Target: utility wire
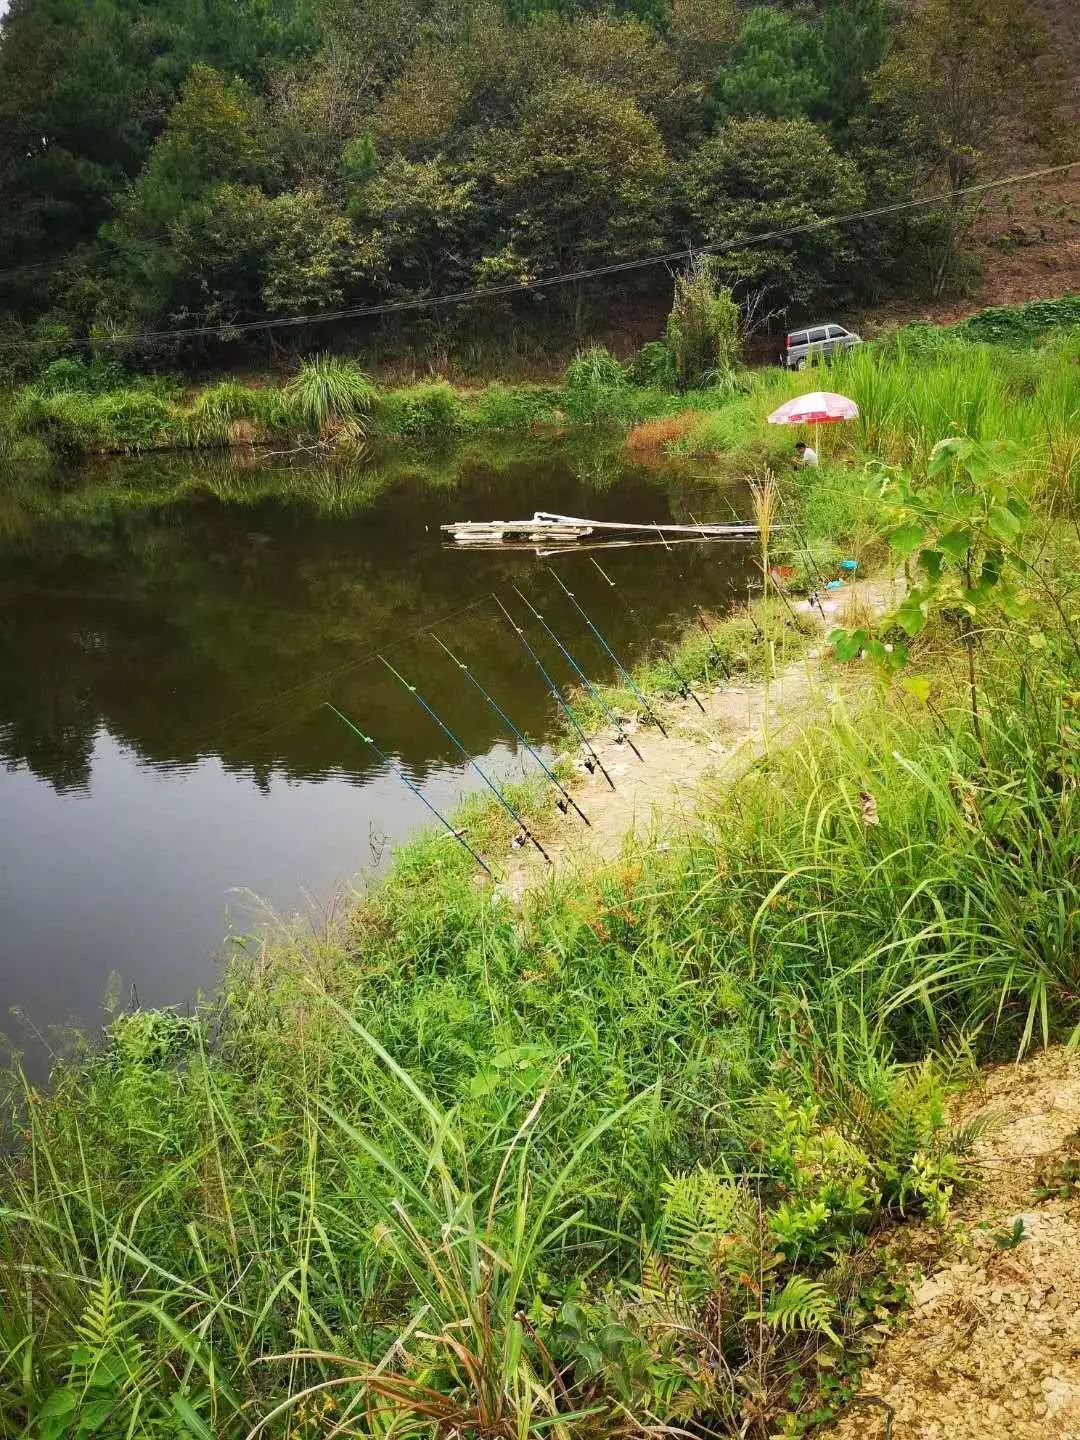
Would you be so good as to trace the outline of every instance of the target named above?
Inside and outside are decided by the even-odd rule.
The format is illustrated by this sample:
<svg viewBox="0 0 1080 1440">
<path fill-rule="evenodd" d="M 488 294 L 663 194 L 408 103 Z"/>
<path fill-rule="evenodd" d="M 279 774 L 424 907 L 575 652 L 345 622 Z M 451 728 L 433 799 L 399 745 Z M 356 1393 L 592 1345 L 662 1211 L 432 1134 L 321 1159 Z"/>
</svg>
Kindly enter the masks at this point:
<svg viewBox="0 0 1080 1440">
<path fill-rule="evenodd" d="M 728 241 L 689 247 L 554 276 L 487 287 L 475 287 L 438 296 L 426 296 L 318 313 L 245 322 L 184 327 L 69 339 L 65 348 L 100 345 L 144 344 L 150 341 L 236 335 L 407 312 L 521 294 L 688 259 L 699 254 L 723 254 L 827 228 L 890 215 L 938 203 L 1061 174 L 1080 165 L 1080 159 L 924 197 L 810 221 Z M 24 345 L 25 341 L 10 340 L 0 343 L 0 348 L 9 349 Z"/>
</svg>

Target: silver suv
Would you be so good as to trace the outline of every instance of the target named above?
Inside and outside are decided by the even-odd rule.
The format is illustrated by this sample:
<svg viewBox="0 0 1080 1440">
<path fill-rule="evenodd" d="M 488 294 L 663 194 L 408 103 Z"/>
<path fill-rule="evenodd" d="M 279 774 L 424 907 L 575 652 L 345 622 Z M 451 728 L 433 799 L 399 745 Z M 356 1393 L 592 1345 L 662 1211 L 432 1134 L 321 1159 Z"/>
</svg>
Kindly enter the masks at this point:
<svg viewBox="0 0 1080 1440">
<path fill-rule="evenodd" d="M 861 342 L 861 336 L 836 323 L 829 323 L 809 327 L 788 333 L 781 362 L 787 368 L 801 370 L 808 362 L 830 358 L 834 355 L 850 349 Z"/>
</svg>

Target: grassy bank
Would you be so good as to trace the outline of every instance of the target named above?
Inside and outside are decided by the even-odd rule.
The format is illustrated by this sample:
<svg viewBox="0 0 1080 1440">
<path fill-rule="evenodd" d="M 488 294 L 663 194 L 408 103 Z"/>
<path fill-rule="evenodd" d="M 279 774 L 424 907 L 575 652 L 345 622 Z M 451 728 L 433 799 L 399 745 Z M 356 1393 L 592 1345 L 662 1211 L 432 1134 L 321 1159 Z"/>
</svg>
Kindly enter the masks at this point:
<svg viewBox="0 0 1080 1440">
<path fill-rule="evenodd" d="M 514 906 L 449 841 L 427 834 L 401 849 L 390 877 L 329 933 L 278 938 L 234 961 L 217 998 L 193 1018 L 139 1012 L 119 1018 L 102 1049 L 56 1072 L 48 1094 L 14 1083 L 0 1199 L 0 1417 L 10 1434 L 179 1437 L 377 1433 L 606 1436 L 664 1425 L 761 1436 L 805 1433 L 840 1404 L 902 1289 L 876 1242 L 895 1219 L 922 1212 L 944 1227 L 973 1137 L 945 1123 L 944 1095 L 982 1054 L 1015 1052 L 1078 1025 L 1076 792 L 1077 456 L 1054 469 L 1021 404 L 954 412 L 938 439 L 978 419 L 982 432 L 931 453 L 905 386 L 866 396 L 857 464 L 836 448 L 820 471 L 784 483 L 774 560 L 848 551 L 909 572 L 910 596 L 894 615 L 836 635 L 835 662 L 867 672 L 857 708 L 822 692 L 820 727 L 788 749 L 773 747 L 667 851 L 632 846 L 615 866 L 553 882 Z M 806 642 L 802 626 L 775 597 L 712 627 L 725 668 L 757 675 Z M 494 854 L 509 838 L 487 809 L 473 805 L 461 818 L 471 841 Z M 722 682 L 705 635 L 687 637 L 677 659 L 693 679 Z M 959 401 L 971 371 L 932 363 L 934 404 Z M 637 677 L 654 694 L 673 683 L 659 662 Z M 1021 356 L 1033 399 L 1045 400 L 1036 362 Z M 978 372 L 984 385 L 1014 384 L 1006 369 Z"/>
<path fill-rule="evenodd" d="M 308 359 L 291 379 L 256 386 L 229 379 L 195 390 L 167 377 L 128 376 L 110 360 L 57 359 L 0 404 L 0 463 L 30 464 L 102 454 L 252 445 L 355 453 L 368 440 L 409 440 L 557 430 L 569 426 L 656 427 L 641 448 L 677 439 L 674 449 L 746 461 L 783 451 L 784 435 L 762 441 L 762 420 L 771 408 L 807 388 L 808 376 L 777 370 L 714 373 L 699 389 L 679 391 L 673 386 L 671 358 L 662 342 L 653 342 L 625 365 L 600 347 L 585 351 L 571 361 L 560 384 L 489 384 L 462 390 L 443 380 L 381 389 L 351 360 L 322 355 Z M 896 411 L 900 398 L 920 408 L 917 442 L 925 448 L 952 427 L 970 431 L 971 404 L 986 429 L 997 419 L 997 406 L 1018 391 L 1037 409 L 1041 394 L 1037 343 L 1065 357 L 1080 314 L 1079 302 L 1068 299 L 982 313 L 951 329 L 913 325 L 828 367 L 828 384 L 856 397 L 880 427 L 907 436 L 911 418 Z M 933 376 L 976 365 L 981 371 L 967 382 L 972 400 L 961 414 L 932 404 Z M 866 434 L 864 419 L 857 442 L 873 450 L 881 437 Z M 891 389 L 891 398 L 878 395 L 875 385 Z M 913 371 L 922 377 L 912 392 Z"/>
</svg>

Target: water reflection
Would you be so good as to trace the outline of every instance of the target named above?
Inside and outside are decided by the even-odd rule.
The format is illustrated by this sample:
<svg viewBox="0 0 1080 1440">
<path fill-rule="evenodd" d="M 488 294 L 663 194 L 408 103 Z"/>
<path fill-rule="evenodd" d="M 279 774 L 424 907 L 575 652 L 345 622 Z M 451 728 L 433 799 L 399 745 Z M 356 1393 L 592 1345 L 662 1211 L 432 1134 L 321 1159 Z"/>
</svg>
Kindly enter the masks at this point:
<svg viewBox="0 0 1080 1440">
<path fill-rule="evenodd" d="M 451 744 L 372 655 L 383 647 L 471 750 L 506 768 L 519 760 L 493 711 L 418 627 L 445 616 L 437 628 L 526 732 L 543 736 L 553 721 L 545 686 L 489 598 L 520 584 L 594 675 L 611 670 L 543 566 L 529 554 L 444 550 L 437 527 L 447 519 L 514 517 L 537 508 L 639 521 L 728 518 L 741 499 L 694 472 L 633 467 L 608 450 L 539 443 L 509 454 L 476 447 L 425 457 L 397 454 L 349 471 L 151 461 L 91 474 L 14 524 L 10 497 L 0 557 L 0 879 L 3 937 L 0 1012 L 17 1003 L 45 1021 L 93 1015 L 111 970 L 134 979 L 147 1002 L 178 1002 L 213 976 L 209 958 L 226 929 L 229 892 L 253 890 L 288 911 L 328 897 L 340 882 L 381 858 L 380 835 L 398 840 L 425 819 L 423 808 L 323 706 L 329 700 L 376 737 L 440 805 L 449 805 L 467 780 Z M 721 605 L 746 583 L 745 550 L 694 546 L 605 552 L 603 565 L 649 628 L 676 625 L 699 603 Z M 642 634 L 583 555 L 555 561 L 619 653 L 641 654 Z M 561 680 L 567 665 L 535 634 L 544 661 Z"/>
</svg>

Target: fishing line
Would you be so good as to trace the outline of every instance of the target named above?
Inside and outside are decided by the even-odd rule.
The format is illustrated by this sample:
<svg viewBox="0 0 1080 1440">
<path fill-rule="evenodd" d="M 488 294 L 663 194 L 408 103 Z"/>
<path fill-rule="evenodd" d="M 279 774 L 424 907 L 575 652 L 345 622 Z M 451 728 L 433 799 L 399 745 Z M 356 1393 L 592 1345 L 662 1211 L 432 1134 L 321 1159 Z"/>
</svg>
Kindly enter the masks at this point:
<svg viewBox="0 0 1080 1440">
<path fill-rule="evenodd" d="M 556 803 L 565 815 L 568 805 L 572 807 L 588 827 L 590 822 L 554 773 L 515 723 L 498 704 L 472 672 L 468 665 L 459 659 L 437 634 L 432 633 L 431 637 L 443 650 L 448 657 L 465 675 L 499 717 L 508 725 L 520 742 L 537 762 L 564 798 Z"/>
<path fill-rule="evenodd" d="M 647 714 L 653 721 L 664 738 L 669 738 L 661 720 L 635 682 L 629 672 L 616 655 L 598 628 L 592 621 L 576 598 L 552 567 L 546 568 L 582 617 L 589 629 L 620 672 Z"/>
<path fill-rule="evenodd" d="M 429 630 L 431 626 L 448 622 L 489 602 L 491 595 L 484 595 L 455 610 L 429 621 L 357 659 L 329 669 L 295 685 L 279 691 L 270 699 L 266 699 L 228 714 L 218 721 L 214 732 L 204 732 L 204 739 L 186 742 L 189 749 L 200 750 L 211 745 L 215 739 L 223 733 L 223 728 L 240 719 L 259 717 L 282 702 L 316 686 L 324 687 L 331 682 L 378 659 L 382 651 L 393 652 Z M 310 712 L 306 710 L 301 714 L 290 718 L 251 738 L 258 739 L 298 721 Z M 224 751 L 217 750 L 217 754 L 230 754 L 248 741 L 242 741 Z"/>
<path fill-rule="evenodd" d="M 590 560 L 606 583 L 617 593 L 627 611 L 635 621 L 642 633 L 657 645 L 664 660 L 675 677 L 681 694 L 684 699 L 692 699 L 702 713 L 706 713 L 703 705 L 686 678 L 674 663 L 670 650 L 654 637 L 648 637 L 648 628 L 629 600 L 594 557 L 590 556 Z"/>
<path fill-rule="evenodd" d="M 707 623 L 703 609 L 695 604 L 694 611 L 703 629 L 713 655 L 718 663 L 726 679 L 730 681 L 732 677 L 731 671 L 726 661 L 716 645 L 712 632 Z M 658 523 L 654 522 L 661 539 L 670 552 L 674 553 L 661 528 Z M 678 573 L 679 577 L 685 584 L 689 583 L 685 570 L 679 568 Z M 689 543 L 700 543 L 696 541 Z"/>
<path fill-rule="evenodd" d="M 492 872 L 480 856 L 467 842 L 461 832 L 452 825 L 406 774 L 376 743 L 373 739 L 362 731 L 339 710 L 329 702 L 323 702 L 326 708 L 336 715 L 343 723 L 364 742 L 369 745 L 388 767 L 421 801 L 449 833 L 470 855 L 490 878 Z"/>
<path fill-rule="evenodd" d="M 615 784 L 559 687 L 549 674 L 527 637 L 523 628 L 518 625 L 499 597 L 493 594 L 493 599 L 531 657 L 539 670 L 551 694 L 574 730 L 579 737 L 588 757 L 584 762 L 590 774 L 598 767 L 611 789 L 615 790 Z"/>
<path fill-rule="evenodd" d="M 808 598 L 811 606 L 816 605 L 824 621 L 826 618 L 820 594 L 826 589 L 826 582 L 806 541 L 799 526 L 795 522 L 783 490 L 779 491 L 781 505 L 800 549 L 807 560 L 818 582 L 818 589 L 811 591 Z"/>
<path fill-rule="evenodd" d="M 569 663 L 585 687 L 614 728 L 616 733 L 616 743 L 627 743 L 637 758 L 644 764 L 643 758 L 629 734 L 624 730 L 622 722 L 610 708 L 588 677 L 542 615 L 517 586 L 513 586 L 514 591 L 530 611 Z"/>
<path fill-rule="evenodd" d="M 764 642 L 765 636 L 750 608 L 749 594 L 746 609 L 747 616 L 750 620 L 759 641 Z M 690 517 L 693 524 L 698 527 L 701 532 L 703 540 L 708 538 L 701 524 L 691 512 Z"/>
<path fill-rule="evenodd" d="M 425 711 L 430 716 L 478 775 L 486 786 L 519 827 L 520 835 L 532 843 L 549 865 L 553 863 L 539 841 L 493 781 L 488 776 L 476 760 L 413 685 L 404 678 L 383 656 L 379 654 L 378 659 L 414 697 Z"/>
</svg>

